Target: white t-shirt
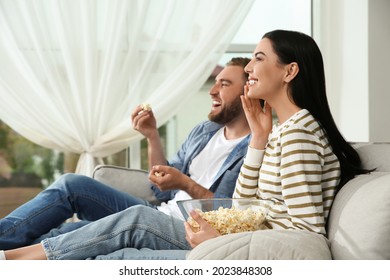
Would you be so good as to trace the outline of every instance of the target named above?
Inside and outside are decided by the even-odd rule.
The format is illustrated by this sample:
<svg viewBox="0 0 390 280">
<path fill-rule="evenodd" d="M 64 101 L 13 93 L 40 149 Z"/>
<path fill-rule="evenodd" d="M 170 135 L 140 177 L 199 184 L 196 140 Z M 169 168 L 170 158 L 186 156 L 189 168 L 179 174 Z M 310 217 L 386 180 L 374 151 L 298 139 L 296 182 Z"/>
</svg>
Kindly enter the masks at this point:
<svg viewBox="0 0 390 280">
<path fill-rule="evenodd" d="M 226 139 L 224 133 L 224 128 L 220 128 L 210 140 L 205 147 L 192 161 L 189 167 L 190 178 L 208 190 L 214 181 L 215 177 L 228 156 L 234 148 L 245 136 L 237 139 L 229 140 Z M 167 214 L 183 220 L 184 219 L 178 207 L 176 202 L 182 200 L 191 199 L 190 195 L 184 191 L 180 190 L 176 194 L 174 198 L 166 203 L 163 202 L 157 209 Z"/>
</svg>

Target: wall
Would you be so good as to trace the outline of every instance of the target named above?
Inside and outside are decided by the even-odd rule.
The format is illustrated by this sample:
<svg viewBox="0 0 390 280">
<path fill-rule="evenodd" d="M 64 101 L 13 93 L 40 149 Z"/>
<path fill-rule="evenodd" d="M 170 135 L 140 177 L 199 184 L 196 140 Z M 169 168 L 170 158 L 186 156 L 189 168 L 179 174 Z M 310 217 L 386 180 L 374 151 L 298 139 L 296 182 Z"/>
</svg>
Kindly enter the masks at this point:
<svg viewBox="0 0 390 280">
<path fill-rule="evenodd" d="M 387 53 L 389 49 L 390 39 L 389 26 L 390 20 L 387 16 L 390 12 L 390 1 L 384 0 L 313 0 L 313 35 L 320 47 L 323 54 L 327 81 L 327 89 L 330 106 L 338 126 L 348 141 L 360 141 L 381 142 L 390 141 L 390 130 L 384 129 L 385 121 L 390 117 L 390 112 L 387 108 L 390 104 L 390 97 L 386 92 L 386 73 L 385 68 L 389 63 L 390 57 Z"/>
<path fill-rule="evenodd" d="M 390 52 L 390 1 L 386 0 L 370 0 L 368 6 L 368 14 L 369 20 L 368 33 L 369 51 L 368 55 L 369 59 L 368 71 L 369 83 L 369 117 L 370 123 L 369 129 L 370 141 L 383 142 L 390 142 L 390 130 L 389 126 L 390 114 L 390 91 L 388 86 L 389 80 Z"/>
<path fill-rule="evenodd" d="M 315 0 L 313 2 L 314 11 L 313 18 L 313 35 L 319 46 L 322 52 L 324 60 L 326 76 L 328 97 L 331 109 L 336 122 L 344 136 L 350 141 L 368 141 L 369 137 L 368 126 L 368 52 L 368 41 L 367 26 L 368 22 L 367 7 L 367 0 L 329 0 L 327 1 Z"/>
</svg>

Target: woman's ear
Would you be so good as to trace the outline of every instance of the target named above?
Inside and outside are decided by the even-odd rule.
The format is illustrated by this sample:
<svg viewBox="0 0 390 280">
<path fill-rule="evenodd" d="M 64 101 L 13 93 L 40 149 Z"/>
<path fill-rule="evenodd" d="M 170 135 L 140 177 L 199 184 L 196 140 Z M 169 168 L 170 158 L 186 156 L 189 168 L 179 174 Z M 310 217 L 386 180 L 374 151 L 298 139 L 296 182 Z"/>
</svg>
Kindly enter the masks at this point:
<svg viewBox="0 0 390 280">
<path fill-rule="evenodd" d="M 296 76 L 299 72 L 299 67 L 297 63 L 295 62 L 291 62 L 293 63 L 290 63 L 285 66 L 286 68 L 286 72 L 284 80 L 287 83 L 291 82 Z"/>
</svg>

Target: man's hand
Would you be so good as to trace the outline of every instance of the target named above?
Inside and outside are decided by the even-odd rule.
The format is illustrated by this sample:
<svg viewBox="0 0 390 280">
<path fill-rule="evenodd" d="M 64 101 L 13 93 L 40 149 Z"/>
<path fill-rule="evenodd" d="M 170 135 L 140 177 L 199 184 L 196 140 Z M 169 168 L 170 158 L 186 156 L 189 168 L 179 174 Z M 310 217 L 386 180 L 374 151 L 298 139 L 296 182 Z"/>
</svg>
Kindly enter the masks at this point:
<svg viewBox="0 0 390 280">
<path fill-rule="evenodd" d="M 199 224 L 199 230 L 198 232 L 194 232 L 191 226 L 188 222 L 184 222 L 184 224 L 186 232 L 186 239 L 189 243 L 192 248 L 194 248 L 201 243 L 205 241 L 216 237 L 221 236 L 215 229 L 211 227 L 211 225 L 204 220 L 200 216 L 196 211 L 192 211 L 190 214 L 193 219 Z"/>
<path fill-rule="evenodd" d="M 195 199 L 204 198 L 214 198 L 214 193 L 200 185 L 177 169 L 166 165 L 156 165 L 151 168 L 149 175 L 149 180 L 162 191 L 177 189 L 187 192 L 191 197 Z"/>
<path fill-rule="evenodd" d="M 174 167 L 161 165 L 156 165 L 158 166 L 153 166 L 149 174 L 149 180 L 162 191 L 170 190 L 175 189 L 186 190 L 191 180 L 190 178 L 182 173 Z"/>
<path fill-rule="evenodd" d="M 150 107 L 148 108 L 144 106 L 146 105 L 138 105 L 131 115 L 133 128 L 138 131 L 142 134 L 147 138 L 151 138 L 151 137 L 156 135 L 157 131 L 156 119 L 155 118 L 153 112 Z"/>
</svg>

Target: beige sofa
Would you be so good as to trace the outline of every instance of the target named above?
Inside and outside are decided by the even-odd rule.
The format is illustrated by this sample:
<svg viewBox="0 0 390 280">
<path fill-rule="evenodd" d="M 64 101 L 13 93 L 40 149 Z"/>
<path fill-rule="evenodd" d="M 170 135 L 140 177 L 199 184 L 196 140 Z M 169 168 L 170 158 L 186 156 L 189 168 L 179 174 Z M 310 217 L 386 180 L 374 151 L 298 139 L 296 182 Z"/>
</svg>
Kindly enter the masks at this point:
<svg viewBox="0 0 390 280">
<path fill-rule="evenodd" d="M 376 172 L 366 175 L 360 175 L 346 184 L 337 195 L 332 207 L 327 227 L 328 235 L 326 239 L 318 234 L 293 230 L 268 230 L 228 235 L 204 242 L 188 253 L 187 259 L 390 259 L 390 143 L 357 143 L 356 146 L 366 168 L 376 168 Z M 129 169 L 103 165 L 96 168 L 93 175 L 96 179 L 122 190 L 158 203 L 150 190 L 146 171 Z"/>
</svg>

